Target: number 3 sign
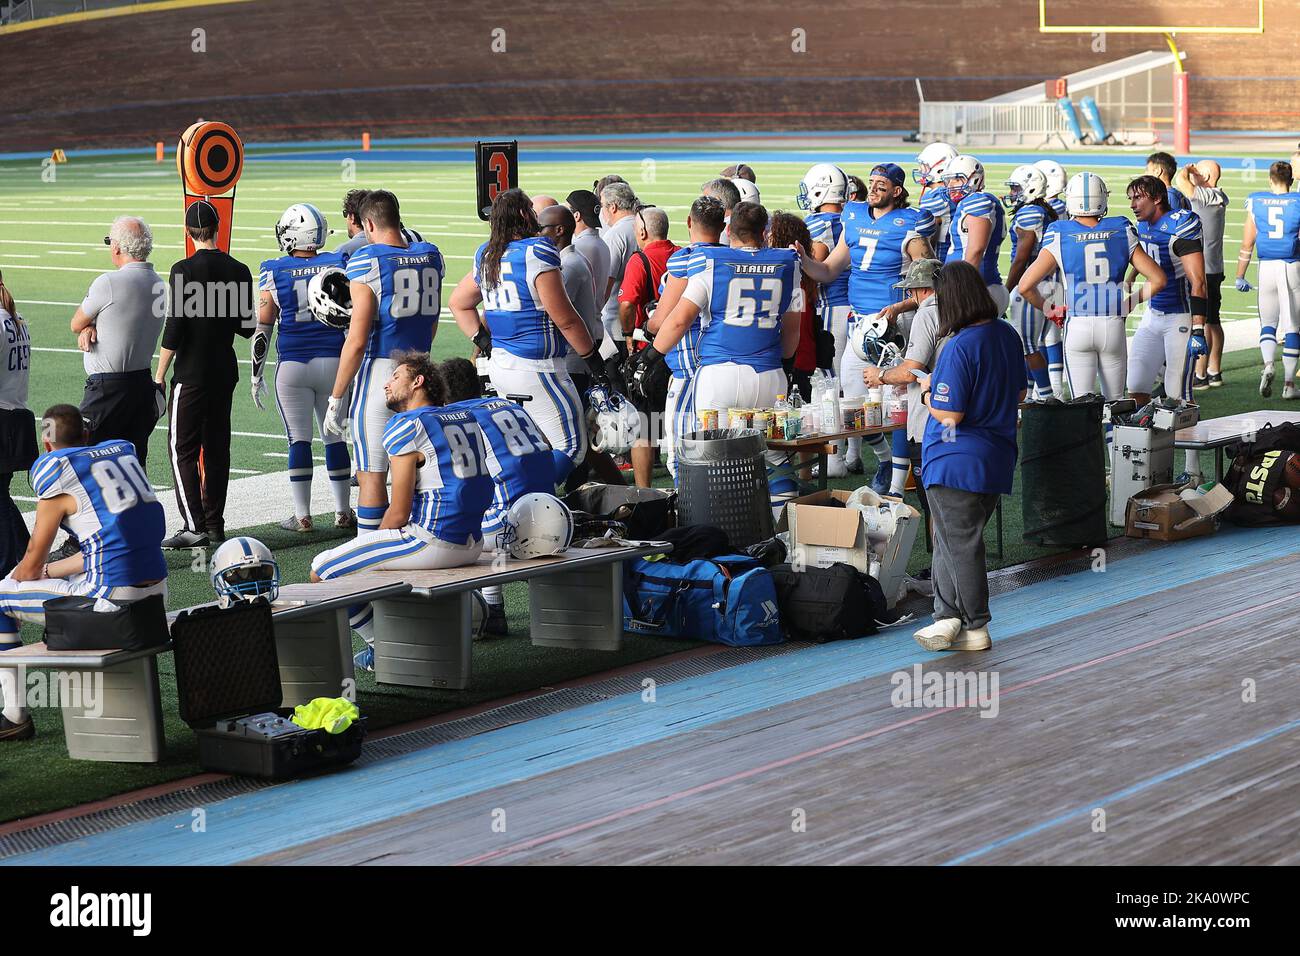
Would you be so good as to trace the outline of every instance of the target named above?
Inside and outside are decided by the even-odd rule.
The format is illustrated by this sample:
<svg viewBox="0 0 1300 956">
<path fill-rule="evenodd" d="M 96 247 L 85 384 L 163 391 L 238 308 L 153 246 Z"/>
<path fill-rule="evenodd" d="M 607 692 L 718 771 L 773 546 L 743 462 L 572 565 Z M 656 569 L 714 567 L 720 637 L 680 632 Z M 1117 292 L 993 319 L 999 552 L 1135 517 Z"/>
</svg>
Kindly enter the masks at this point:
<svg viewBox="0 0 1300 956">
<path fill-rule="evenodd" d="M 518 185 L 518 141 L 504 142 L 476 142 L 477 209 L 479 218 L 485 221 L 489 220 L 492 203 L 499 194 Z"/>
</svg>

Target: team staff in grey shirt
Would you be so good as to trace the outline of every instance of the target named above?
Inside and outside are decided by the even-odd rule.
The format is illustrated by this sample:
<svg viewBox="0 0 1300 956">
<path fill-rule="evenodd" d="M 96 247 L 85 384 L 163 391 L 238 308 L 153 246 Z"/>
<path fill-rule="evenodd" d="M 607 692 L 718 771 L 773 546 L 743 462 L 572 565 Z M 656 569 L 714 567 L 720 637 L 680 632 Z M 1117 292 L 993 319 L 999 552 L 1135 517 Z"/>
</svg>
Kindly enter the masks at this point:
<svg viewBox="0 0 1300 956">
<path fill-rule="evenodd" d="M 591 272 L 593 284 L 593 296 L 599 308 L 602 303 L 601 298 L 607 289 L 610 271 L 610 251 L 599 233 L 600 216 L 599 200 L 591 190 L 575 190 L 568 195 L 565 205 L 572 212 L 575 223 L 573 246 L 585 259 Z M 603 337 L 603 325 L 595 334 L 593 341 L 599 342 Z"/>
<path fill-rule="evenodd" d="M 87 378 L 81 410 L 88 423 L 93 444 L 120 438 L 132 442 L 141 465 L 146 465 L 149 441 L 155 425 L 166 409 L 166 397 L 152 377 L 153 357 L 166 316 L 166 286 L 148 259 L 153 249 L 153 237 L 147 224 L 140 218 L 124 215 L 113 222 L 105 242 L 116 270 L 96 277 L 71 321 L 71 330 L 77 334 Z"/>
<path fill-rule="evenodd" d="M 1225 191 L 1217 186 L 1222 172 L 1219 164 L 1212 160 L 1203 160 L 1185 167 L 1175 179 L 1175 183 L 1188 196 L 1192 209 L 1201 219 L 1207 302 L 1206 328 L 1208 353 L 1198 358 L 1193 383 L 1194 391 L 1223 385 L 1220 365 L 1225 340 L 1220 315 L 1222 297 L 1221 288 L 1225 275 L 1223 244 L 1226 210 L 1229 200 Z"/>
<path fill-rule="evenodd" d="M 602 322 L 605 336 L 600 355 L 607 360 L 617 353 L 620 365 L 626 354 L 619 314 L 618 292 L 627 264 L 638 249 L 635 232 L 636 224 L 637 198 L 631 186 L 620 182 L 605 186 L 600 195 L 602 220 L 606 224 L 600 235 L 610 251 L 610 270 L 604 295 L 597 298 L 603 303 Z"/>
</svg>

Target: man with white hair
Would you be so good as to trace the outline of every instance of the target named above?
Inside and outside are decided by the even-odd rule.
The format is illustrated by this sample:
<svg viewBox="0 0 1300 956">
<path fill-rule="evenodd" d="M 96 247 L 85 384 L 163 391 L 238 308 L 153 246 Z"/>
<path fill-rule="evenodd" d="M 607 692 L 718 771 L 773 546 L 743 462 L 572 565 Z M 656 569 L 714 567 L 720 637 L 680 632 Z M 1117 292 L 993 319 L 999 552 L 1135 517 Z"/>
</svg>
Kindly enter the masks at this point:
<svg viewBox="0 0 1300 956">
<path fill-rule="evenodd" d="M 617 353 L 619 366 L 626 356 L 619 314 L 618 292 L 628 263 L 638 248 L 636 240 L 636 224 L 637 198 L 631 186 L 624 182 L 614 182 L 603 187 L 600 193 L 600 211 L 604 225 L 600 234 L 610 252 L 610 269 L 603 297 L 598 297 L 603 302 L 602 321 L 605 336 L 600 355 L 607 360 Z"/>
<path fill-rule="evenodd" d="M 152 380 L 152 360 L 166 316 L 166 286 L 149 261 L 154 241 L 148 225 L 139 217 L 121 216 L 113 222 L 105 242 L 116 270 L 97 276 L 71 320 L 71 330 L 77 334 L 87 377 L 81 410 L 91 432 L 91 445 L 122 438 L 133 443 L 141 465 L 146 465 L 149 439 L 156 423 L 166 409 L 166 395 Z"/>
</svg>

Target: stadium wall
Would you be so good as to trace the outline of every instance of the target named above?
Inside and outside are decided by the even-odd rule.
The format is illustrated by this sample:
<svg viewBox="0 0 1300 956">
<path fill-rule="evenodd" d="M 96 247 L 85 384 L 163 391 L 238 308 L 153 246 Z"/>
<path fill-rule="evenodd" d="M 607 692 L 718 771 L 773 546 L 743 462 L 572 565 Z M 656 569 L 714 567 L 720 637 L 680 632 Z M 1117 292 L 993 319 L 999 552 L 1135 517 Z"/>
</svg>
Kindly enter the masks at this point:
<svg viewBox="0 0 1300 956">
<path fill-rule="evenodd" d="M 437 0 L 380 0 L 348 5 L 313 0 L 260 0 L 232 5 L 171 10 L 34 30 L 0 37 L 0 147 L 3 151 L 130 146 L 167 141 L 200 117 L 230 121 L 249 141 L 354 138 L 364 129 L 385 137 L 546 133 L 912 128 L 917 120 L 916 76 L 930 99 L 978 99 L 1161 45 L 1159 36 L 1109 35 L 1102 49 L 1090 35 L 1041 35 L 1033 0 L 914 0 L 904 9 L 893 0 L 832 0 L 798 11 L 777 0 L 724 0 L 702 7 L 692 0 L 664 0 L 650 7 L 632 0 L 594 0 L 579 7 L 525 1 L 503 13 Z M 1179 37 L 1191 70 L 1192 122 L 1198 129 L 1293 129 L 1300 125 L 1296 87 L 1300 69 L 1300 3 L 1270 3 L 1265 35 Z M 1130 4 L 1101 0 L 1093 5 L 1098 22 L 1120 22 Z M 796 30 L 803 30 L 806 52 L 797 52 Z"/>
</svg>

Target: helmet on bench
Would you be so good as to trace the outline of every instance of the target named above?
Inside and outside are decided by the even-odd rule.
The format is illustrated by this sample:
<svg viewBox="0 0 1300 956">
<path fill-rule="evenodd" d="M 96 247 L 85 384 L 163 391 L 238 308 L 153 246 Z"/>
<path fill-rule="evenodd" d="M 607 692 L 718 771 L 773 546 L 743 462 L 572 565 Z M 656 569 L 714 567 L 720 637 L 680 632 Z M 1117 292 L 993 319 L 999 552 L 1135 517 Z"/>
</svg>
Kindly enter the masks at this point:
<svg viewBox="0 0 1300 956">
<path fill-rule="evenodd" d="M 509 509 L 503 520 L 503 530 L 498 534 L 496 543 L 498 550 L 508 550 L 513 558 L 528 559 L 561 553 L 567 549 L 573 538 L 574 520 L 569 508 L 554 495 L 543 493 L 530 493 L 519 498 Z"/>
<path fill-rule="evenodd" d="M 265 544 L 252 537 L 234 537 L 221 544 L 213 554 L 211 566 L 211 581 L 221 607 L 230 607 L 239 601 L 254 601 L 261 597 L 273 602 L 277 597 L 280 580 L 278 564 Z"/>
</svg>

